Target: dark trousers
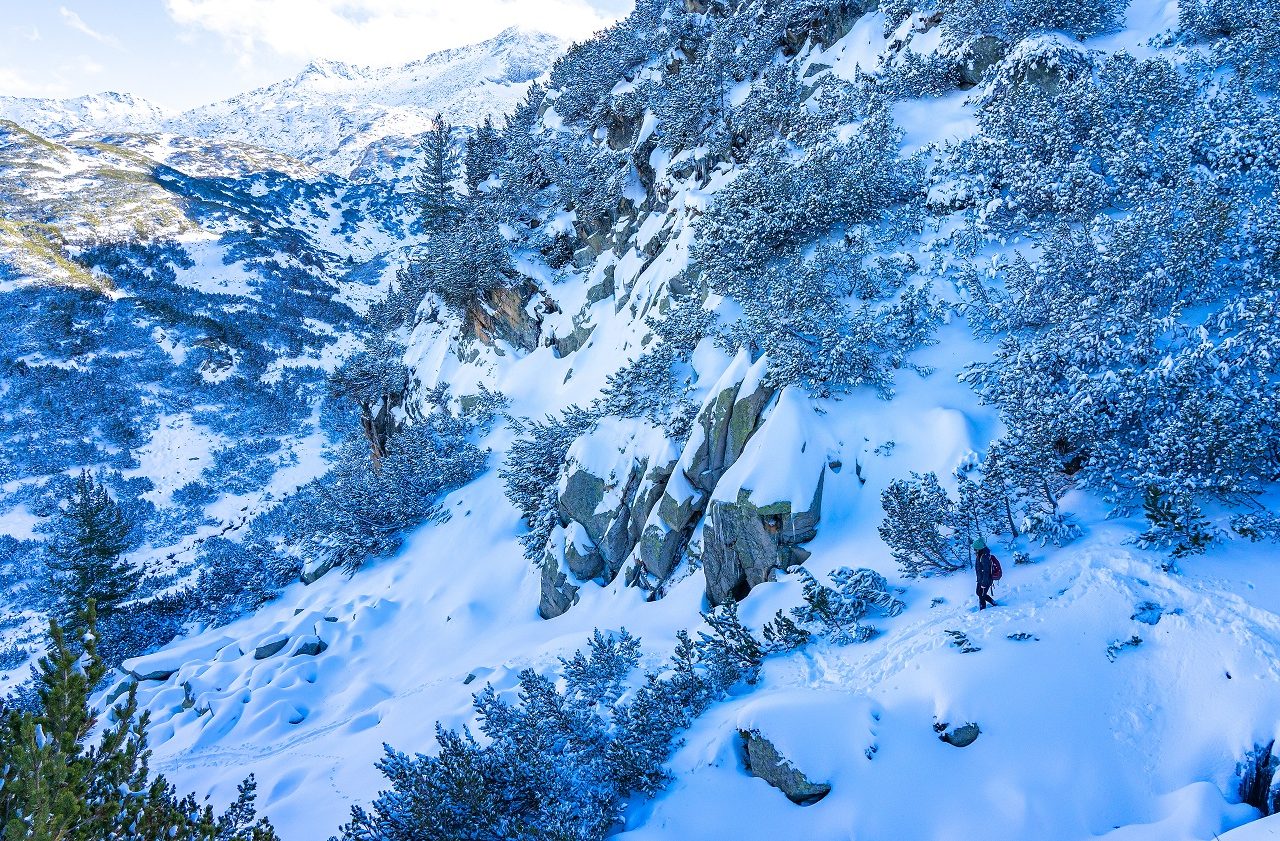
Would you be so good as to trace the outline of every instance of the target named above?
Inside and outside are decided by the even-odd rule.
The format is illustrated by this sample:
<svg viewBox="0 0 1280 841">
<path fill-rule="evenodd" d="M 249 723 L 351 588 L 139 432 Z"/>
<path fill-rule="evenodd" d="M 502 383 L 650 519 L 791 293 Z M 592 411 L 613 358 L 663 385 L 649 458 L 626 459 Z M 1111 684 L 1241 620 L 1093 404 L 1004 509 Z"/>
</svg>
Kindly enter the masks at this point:
<svg viewBox="0 0 1280 841">
<path fill-rule="evenodd" d="M 985 609 L 988 603 L 992 606 L 997 606 L 997 602 L 990 595 L 991 584 L 986 585 L 978 584 L 976 589 L 976 593 L 979 598 L 980 610 Z"/>
</svg>

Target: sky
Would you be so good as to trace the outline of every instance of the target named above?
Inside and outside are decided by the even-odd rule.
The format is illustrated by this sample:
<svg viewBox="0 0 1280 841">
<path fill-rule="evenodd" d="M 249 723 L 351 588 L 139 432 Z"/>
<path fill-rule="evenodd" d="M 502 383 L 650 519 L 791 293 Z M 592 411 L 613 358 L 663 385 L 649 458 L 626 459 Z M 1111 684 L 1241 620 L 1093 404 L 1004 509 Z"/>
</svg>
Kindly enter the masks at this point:
<svg viewBox="0 0 1280 841">
<path fill-rule="evenodd" d="M 313 59 L 331 59 L 361 65 L 385 66 L 406 63 L 441 49 L 477 42 L 514 25 L 580 40 L 629 12 L 633 0 L 67 0 L 0 0 L 0 96 L 67 97 L 110 90 L 133 93 L 174 111 L 212 102 L 294 75 Z"/>
</svg>

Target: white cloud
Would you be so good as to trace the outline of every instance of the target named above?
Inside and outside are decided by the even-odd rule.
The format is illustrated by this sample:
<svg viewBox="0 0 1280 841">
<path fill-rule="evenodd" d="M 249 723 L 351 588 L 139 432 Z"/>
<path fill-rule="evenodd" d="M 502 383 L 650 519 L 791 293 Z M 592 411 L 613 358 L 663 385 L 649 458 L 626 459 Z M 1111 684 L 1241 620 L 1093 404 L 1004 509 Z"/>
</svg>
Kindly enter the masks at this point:
<svg viewBox="0 0 1280 841">
<path fill-rule="evenodd" d="M 118 48 L 120 44 L 114 37 L 99 32 L 90 27 L 76 12 L 64 6 L 59 6 L 59 15 L 67 26 L 101 43 Z"/>
<path fill-rule="evenodd" d="M 100 75 L 106 68 L 91 57 L 84 55 L 75 56 L 73 63 L 64 69 L 78 73 L 85 76 Z"/>
<path fill-rule="evenodd" d="M 21 97 L 64 97 L 69 95 L 69 88 L 60 80 L 53 82 L 48 80 L 36 81 L 31 81 L 15 69 L 0 66 L 0 94 Z"/>
<path fill-rule="evenodd" d="M 178 24 L 201 27 L 229 39 L 244 55 L 263 45 L 279 54 L 300 59 L 329 58 L 357 64 L 388 65 L 417 59 L 438 50 L 483 40 L 512 25 L 571 38 L 582 38 L 612 22 L 613 16 L 599 11 L 585 0 L 373 0 L 165 0 L 168 12 Z"/>
</svg>

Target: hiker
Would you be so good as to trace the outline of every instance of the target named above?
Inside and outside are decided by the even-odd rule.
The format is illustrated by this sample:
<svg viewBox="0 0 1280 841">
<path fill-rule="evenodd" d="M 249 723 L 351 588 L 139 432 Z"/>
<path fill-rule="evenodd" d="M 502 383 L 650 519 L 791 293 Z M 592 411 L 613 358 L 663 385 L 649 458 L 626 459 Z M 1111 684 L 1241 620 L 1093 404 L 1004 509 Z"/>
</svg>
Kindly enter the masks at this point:
<svg viewBox="0 0 1280 841">
<path fill-rule="evenodd" d="M 979 609 L 983 610 L 987 605 L 998 606 L 997 602 L 991 597 L 990 591 L 995 579 L 999 576 L 993 574 L 993 566 L 998 568 L 998 563 L 981 536 L 973 541 L 972 546 L 976 553 L 975 569 L 977 581 L 976 592 L 979 599 Z"/>
</svg>

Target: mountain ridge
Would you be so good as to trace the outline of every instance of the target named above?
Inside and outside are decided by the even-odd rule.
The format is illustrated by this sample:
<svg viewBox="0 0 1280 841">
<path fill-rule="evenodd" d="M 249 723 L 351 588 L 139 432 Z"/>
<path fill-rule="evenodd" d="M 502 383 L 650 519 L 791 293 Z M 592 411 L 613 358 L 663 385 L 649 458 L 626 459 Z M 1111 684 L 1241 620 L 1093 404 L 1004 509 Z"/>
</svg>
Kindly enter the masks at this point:
<svg viewBox="0 0 1280 841">
<path fill-rule="evenodd" d="M 512 111 L 534 79 L 544 76 L 567 45 L 556 36 L 512 26 L 488 40 L 438 51 L 401 65 L 367 66 L 316 58 L 293 76 L 214 102 L 175 113 L 133 94 L 109 91 L 66 99 L 0 97 L 0 116 L 48 137 L 123 131 L 172 134 L 262 146 L 347 177 L 374 142 L 410 151 L 438 112 L 453 124 L 472 126 Z"/>
</svg>

